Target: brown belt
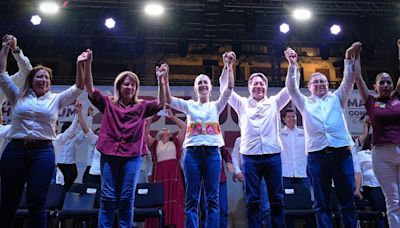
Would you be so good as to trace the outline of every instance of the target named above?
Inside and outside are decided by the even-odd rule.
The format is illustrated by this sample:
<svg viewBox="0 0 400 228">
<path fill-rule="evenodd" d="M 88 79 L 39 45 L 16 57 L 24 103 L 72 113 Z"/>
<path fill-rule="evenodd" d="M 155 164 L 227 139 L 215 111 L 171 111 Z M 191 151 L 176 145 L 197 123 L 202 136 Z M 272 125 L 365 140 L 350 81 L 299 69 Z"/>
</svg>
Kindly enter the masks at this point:
<svg viewBox="0 0 400 228">
<path fill-rule="evenodd" d="M 11 142 L 12 143 L 19 146 L 26 147 L 40 147 L 50 145 L 52 144 L 52 141 L 50 140 L 45 140 L 27 139 L 12 139 Z"/>
</svg>

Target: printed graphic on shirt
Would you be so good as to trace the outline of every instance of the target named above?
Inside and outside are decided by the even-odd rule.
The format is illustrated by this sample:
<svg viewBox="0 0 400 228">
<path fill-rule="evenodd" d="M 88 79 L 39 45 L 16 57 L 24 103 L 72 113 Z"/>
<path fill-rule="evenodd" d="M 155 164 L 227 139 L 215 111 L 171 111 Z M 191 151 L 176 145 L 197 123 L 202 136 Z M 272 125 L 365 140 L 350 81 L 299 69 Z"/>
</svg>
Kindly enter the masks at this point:
<svg viewBox="0 0 400 228">
<path fill-rule="evenodd" d="M 386 104 L 381 102 L 375 102 L 374 105 L 375 108 L 379 108 L 377 107 L 381 108 L 385 108 L 386 106 Z"/>
<path fill-rule="evenodd" d="M 203 127 L 202 123 L 198 122 L 194 122 L 189 125 L 187 129 L 187 134 L 189 134 L 191 136 L 195 136 L 203 134 L 210 135 L 222 134 L 221 133 L 221 129 L 219 123 L 211 122 L 205 123 L 205 132 L 203 132 L 202 127 Z"/>
</svg>

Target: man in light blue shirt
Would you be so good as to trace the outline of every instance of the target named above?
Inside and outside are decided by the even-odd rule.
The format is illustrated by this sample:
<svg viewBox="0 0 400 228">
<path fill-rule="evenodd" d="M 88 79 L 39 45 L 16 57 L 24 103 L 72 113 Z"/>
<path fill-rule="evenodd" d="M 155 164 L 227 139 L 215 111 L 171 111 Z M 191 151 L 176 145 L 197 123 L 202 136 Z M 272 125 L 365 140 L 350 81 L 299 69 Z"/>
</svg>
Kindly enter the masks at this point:
<svg viewBox="0 0 400 228">
<path fill-rule="evenodd" d="M 355 80 L 353 67 L 360 67 L 358 56 L 361 50 L 361 43 L 354 43 L 346 52 L 344 75 L 343 81 L 337 90 L 332 93 L 328 89 L 328 81 L 326 76 L 318 72 L 311 75 L 308 86 L 312 96 L 307 97 L 300 93 L 295 81 L 297 69 L 297 53 L 293 50 L 289 48 L 285 51 L 285 55 L 289 63 L 286 85 L 294 103 L 303 116 L 306 144 L 306 151 L 308 152 L 307 165 L 308 170 L 311 177 L 315 197 L 314 208 L 316 212 L 318 227 L 329 228 L 333 226 L 329 207 L 331 192 L 332 179 L 336 187 L 336 195 L 339 203 L 342 223 L 344 227 L 355 228 L 357 225 L 357 216 L 354 204 L 354 171 L 352 157 L 350 149 L 353 143 L 347 127 L 344 112 L 349 97 L 352 91 Z"/>
</svg>

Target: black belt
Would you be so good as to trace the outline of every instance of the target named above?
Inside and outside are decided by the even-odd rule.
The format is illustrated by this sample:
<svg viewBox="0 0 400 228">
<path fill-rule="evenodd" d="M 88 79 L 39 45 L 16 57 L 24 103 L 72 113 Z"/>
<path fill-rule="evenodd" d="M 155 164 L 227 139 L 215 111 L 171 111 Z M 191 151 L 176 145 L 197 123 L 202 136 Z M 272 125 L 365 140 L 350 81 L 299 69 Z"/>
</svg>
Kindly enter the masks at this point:
<svg viewBox="0 0 400 228">
<path fill-rule="evenodd" d="M 349 146 L 339 147 L 335 148 L 337 147 L 328 147 L 330 146 L 323 148 L 322 150 L 316 151 L 314 152 L 327 153 L 332 153 L 338 151 L 343 151 L 345 150 L 350 151 L 350 147 Z"/>
<path fill-rule="evenodd" d="M 49 145 L 53 144 L 51 140 L 45 140 L 27 139 L 12 139 L 11 142 L 12 143 L 19 146 L 26 147 L 39 147 Z"/>
</svg>

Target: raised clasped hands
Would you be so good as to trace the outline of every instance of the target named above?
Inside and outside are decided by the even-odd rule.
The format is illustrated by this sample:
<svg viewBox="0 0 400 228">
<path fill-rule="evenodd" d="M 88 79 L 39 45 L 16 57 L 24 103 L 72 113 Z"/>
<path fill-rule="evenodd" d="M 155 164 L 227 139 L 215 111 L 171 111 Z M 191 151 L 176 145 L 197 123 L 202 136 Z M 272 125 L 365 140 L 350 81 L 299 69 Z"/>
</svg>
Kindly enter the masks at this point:
<svg viewBox="0 0 400 228">
<path fill-rule="evenodd" d="M 289 66 L 293 66 L 293 67 L 297 66 L 297 62 L 298 56 L 297 54 L 292 48 L 288 47 L 284 52 L 285 57 L 287 60 L 289 64 Z"/>
<path fill-rule="evenodd" d="M 353 60 L 353 61 L 360 58 L 360 54 L 362 49 L 362 45 L 361 42 L 355 42 L 346 50 L 345 57 L 347 59 Z"/>
<path fill-rule="evenodd" d="M 75 106 L 75 110 L 77 114 L 78 113 L 82 111 L 82 103 L 78 100 L 76 100 L 74 106 Z"/>
<path fill-rule="evenodd" d="M 165 63 L 164 63 L 160 65 L 162 66 L 156 66 L 156 75 L 159 81 L 163 85 L 164 85 L 168 82 L 169 66 Z"/>
<path fill-rule="evenodd" d="M 91 49 L 87 49 L 87 50 L 82 52 L 77 58 L 77 63 L 91 63 L 93 58 L 93 51 Z"/>
<path fill-rule="evenodd" d="M 230 68 L 232 68 L 234 63 L 236 62 L 236 54 L 232 51 L 228 51 L 230 52 L 225 52 L 223 55 L 223 59 L 224 65 Z"/>
<path fill-rule="evenodd" d="M 2 48 L 5 48 L 10 49 L 13 44 L 13 36 L 8 34 L 5 34 L 2 38 Z"/>
</svg>

